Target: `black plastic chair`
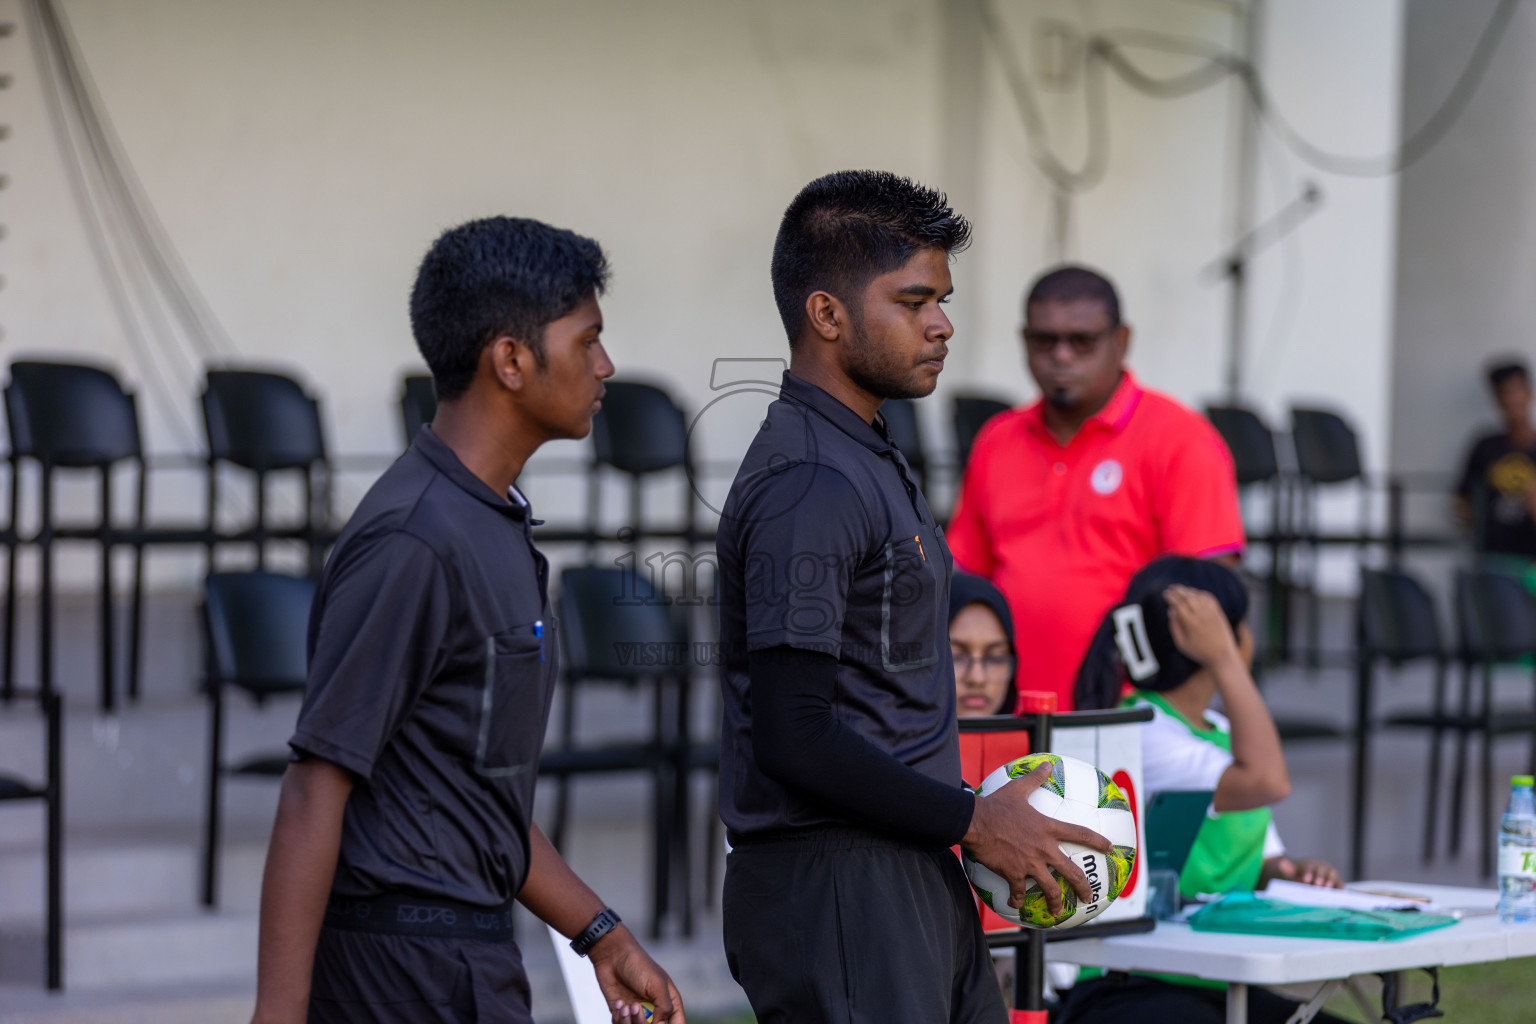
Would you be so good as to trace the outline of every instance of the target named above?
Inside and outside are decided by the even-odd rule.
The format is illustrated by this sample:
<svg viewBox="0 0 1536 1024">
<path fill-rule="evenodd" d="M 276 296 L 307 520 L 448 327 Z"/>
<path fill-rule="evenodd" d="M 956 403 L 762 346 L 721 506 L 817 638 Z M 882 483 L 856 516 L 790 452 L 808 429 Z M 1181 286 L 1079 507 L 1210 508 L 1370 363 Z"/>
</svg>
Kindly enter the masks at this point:
<svg viewBox="0 0 1536 1024">
<path fill-rule="evenodd" d="M 1307 627 L 1307 663 L 1314 668 L 1320 663 L 1320 604 L 1316 586 L 1318 554 L 1322 538 L 1317 520 L 1318 487 L 1356 482 L 1359 486 L 1360 506 L 1357 546 L 1363 545 L 1368 532 L 1369 492 L 1361 462 L 1356 434 L 1346 421 L 1336 413 L 1320 409 L 1292 408 L 1292 439 L 1296 461 L 1297 479 L 1287 520 L 1294 543 L 1306 548 L 1308 566 L 1305 583 Z"/>
<path fill-rule="evenodd" d="M 437 402 L 432 377 L 424 375 L 411 375 L 404 378 L 400 403 L 407 447 L 412 443 L 423 425 L 431 422 L 436 414 Z"/>
<path fill-rule="evenodd" d="M 1405 572 L 1362 569 L 1357 624 L 1354 795 L 1351 847 L 1351 876 L 1358 880 L 1363 874 L 1363 844 L 1367 815 L 1370 734 L 1374 731 L 1373 692 L 1377 662 L 1386 662 L 1395 668 L 1411 662 L 1430 661 L 1434 669 L 1433 706 L 1428 712 L 1407 712 L 1384 717 L 1383 726 L 1425 729 L 1432 735 L 1425 837 L 1426 848 L 1432 841 L 1433 823 L 1436 815 L 1442 732 L 1457 723 L 1446 711 L 1447 654 L 1433 597 L 1422 584 Z"/>
<path fill-rule="evenodd" d="M 316 585 L 312 579 L 258 571 L 239 573 L 212 573 L 206 580 L 204 601 L 207 667 L 206 690 L 210 712 L 208 785 L 200 896 L 205 906 L 216 906 L 218 853 L 221 830 L 221 787 L 225 777 L 280 779 L 289 761 L 287 749 L 249 754 L 235 761 L 226 761 L 224 745 L 225 688 L 234 687 L 259 706 L 276 697 L 302 693 L 305 687 L 308 623 Z"/>
<path fill-rule="evenodd" d="M 299 539 L 309 547 L 311 573 L 318 574 L 324 548 L 335 539 L 328 526 L 330 472 L 318 404 L 294 378 L 276 373 L 241 370 L 209 370 L 202 401 L 208 445 L 208 531 L 217 537 L 218 467 L 223 462 L 254 473 L 256 501 L 253 526 L 239 537 L 256 545 L 257 568 L 264 568 L 267 541 L 281 536 Z M 304 509 L 302 522 L 294 530 L 274 530 L 268 525 L 266 483 L 270 473 L 286 471 L 297 473 L 303 483 Z"/>
<path fill-rule="evenodd" d="M 889 399 L 881 405 L 880 411 L 892 440 L 903 455 L 916 476 L 920 488 L 927 491 L 927 457 L 914 401 L 905 399 Z"/>
<path fill-rule="evenodd" d="M 1273 433 L 1253 411 L 1241 407 L 1210 406 L 1206 408 L 1206 416 L 1224 439 L 1233 456 L 1238 484 L 1242 486 L 1273 481 L 1279 474 L 1279 466 Z"/>
<path fill-rule="evenodd" d="M 45 910 L 46 986 L 50 991 L 62 989 L 63 953 L 63 915 L 62 892 L 63 866 L 62 793 L 62 715 L 61 698 L 55 692 L 42 692 L 35 695 L 44 720 L 45 736 L 44 777 L 41 783 L 20 775 L 0 771 L 0 804 L 27 801 L 39 801 L 45 804 L 46 860 Z"/>
<path fill-rule="evenodd" d="M 1283 519 L 1284 487 L 1273 433 L 1257 414 L 1247 408 L 1236 406 L 1207 406 L 1205 414 L 1226 443 L 1232 455 L 1239 489 L 1263 486 L 1268 491 L 1269 515 L 1268 532 L 1261 534 L 1247 529 L 1248 544 L 1266 546 L 1270 555 L 1267 585 L 1267 619 L 1263 647 L 1268 658 L 1275 658 L 1283 654 L 1288 644 L 1288 590 L 1280 570 L 1288 549 L 1283 541 Z"/>
<path fill-rule="evenodd" d="M 116 545 L 134 545 L 128 692 L 137 696 L 140 624 L 142 604 L 142 546 L 134 543 L 143 528 L 147 482 L 135 401 L 108 369 L 82 364 L 19 361 L 11 364 L 11 378 L 4 391 L 11 442 L 11 479 L 10 512 L 12 555 L 8 560 L 6 582 L 4 691 L 14 693 L 16 561 L 14 547 L 19 542 L 14 531 L 19 519 L 22 464 L 30 459 L 40 467 L 38 533 L 28 541 L 36 543 L 40 553 L 38 686 L 47 694 L 54 691 L 53 565 L 57 540 L 85 540 L 99 545 L 101 554 L 100 624 L 100 703 L 104 711 L 115 707 L 116 629 L 113 612 L 112 558 Z M 64 526 L 55 519 L 54 480 L 60 470 L 92 470 L 98 475 L 100 502 L 95 523 Z M 113 469 L 124 461 L 133 462 L 138 481 L 135 517 L 128 529 L 115 527 L 111 518 Z"/>
<path fill-rule="evenodd" d="M 685 413 L 664 389 L 646 383 L 609 381 L 606 385 L 602 409 L 594 419 L 592 432 L 595 464 L 589 478 L 589 532 L 595 539 L 601 526 L 601 467 L 608 467 L 626 476 L 629 485 L 628 542 L 636 547 L 642 534 L 679 536 L 690 545 L 700 539 L 696 527 L 696 513 L 693 488 L 694 472 Z M 642 488 L 645 477 L 670 470 L 683 470 L 690 485 L 685 491 L 682 528 L 647 530 L 643 521 Z"/>
<path fill-rule="evenodd" d="M 1499 737 L 1512 734 L 1530 735 L 1532 764 L 1536 764 L 1536 708 L 1499 708 L 1493 701 L 1493 678 L 1497 665 L 1536 656 L 1536 601 L 1518 577 L 1492 570 L 1459 570 L 1456 581 L 1456 610 L 1461 643 L 1460 658 L 1463 669 L 1461 703 L 1455 724 L 1458 734 L 1451 795 L 1450 853 L 1459 854 L 1468 741 L 1472 733 L 1481 734 L 1481 867 L 1484 877 L 1493 873 L 1494 798 L 1497 791 L 1492 758 L 1494 742 Z M 1479 675 L 1480 702 L 1477 712 L 1473 711 L 1473 672 Z M 1432 841 L 1426 840 L 1425 861 L 1433 855 Z"/>
<path fill-rule="evenodd" d="M 562 656 L 560 745 L 543 751 L 539 773 L 559 779 L 551 842 L 563 850 L 569 816 L 571 780 L 578 775 L 643 772 L 651 777 L 653 789 L 652 935 L 659 935 L 663 919 L 671 910 L 669 895 L 675 859 L 682 897 L 684 933 L 691 929 L 691 911 L 687 897 L 688 861 L 687 827 L 688 707 L 692 652 L 683 615 L 640 574 L 621 568 L 579 567 L 562 571 L 559 604 Z M 632 739 L 586 747 L 577 744 L 578 693 L 590 685 L 603 682 L 650 687 L 651 716 L 647 731 Z"/>
<path fill-rule="evenodd" d="M 991 397 L 976 395 L 956 395 L 953 399 L 953 422 L 956 452 L 957 473 L 962 476 L 976 437 L 987 421 L 997 414 L 1008 411 L 1011 407 L 1008 402 Z"/>
</svg>

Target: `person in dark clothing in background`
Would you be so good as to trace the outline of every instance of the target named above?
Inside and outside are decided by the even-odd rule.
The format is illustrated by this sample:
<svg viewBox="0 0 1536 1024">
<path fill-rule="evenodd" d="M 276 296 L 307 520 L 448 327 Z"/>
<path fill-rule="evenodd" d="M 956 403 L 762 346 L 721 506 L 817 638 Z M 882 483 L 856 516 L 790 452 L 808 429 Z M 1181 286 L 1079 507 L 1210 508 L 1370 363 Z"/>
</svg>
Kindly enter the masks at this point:
<svg viewBox="0 0 1536 1024">
<path fill-rule="evenodd" d="M 1472 530 L 1477 551 L 1492 555 L 1512 556 L 1525 562 L 1536 560 L 1536 429 L 1531 420 L 1532 389 L 1529 369 L 1522 360 L 1511 358 L 1496 362 L 1488 371 L 1488 382 L 1503 423 L 1503 430 L 1477 438 L 1467 456 L 1456 492 L 1457 517 Z"/>
</svg>

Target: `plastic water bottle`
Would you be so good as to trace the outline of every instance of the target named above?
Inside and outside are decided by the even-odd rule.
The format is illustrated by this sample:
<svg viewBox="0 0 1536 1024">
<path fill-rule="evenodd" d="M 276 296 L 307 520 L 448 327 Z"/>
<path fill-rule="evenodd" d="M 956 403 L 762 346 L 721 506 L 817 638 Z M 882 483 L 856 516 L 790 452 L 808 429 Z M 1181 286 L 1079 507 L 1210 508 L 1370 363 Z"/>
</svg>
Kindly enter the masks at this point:
<svg viewBox="0 0 1536 1024">
<path fill-rule="evenodd" d="M 1533 776 L 1518 775 L 1511 778 L 1512 792 L 1500 824 L 1498 869 L 1499 891 L 1498 915 L 1502 922 L 1536 922 L 1536 799 L 1533 795 Z"/>
</svg>

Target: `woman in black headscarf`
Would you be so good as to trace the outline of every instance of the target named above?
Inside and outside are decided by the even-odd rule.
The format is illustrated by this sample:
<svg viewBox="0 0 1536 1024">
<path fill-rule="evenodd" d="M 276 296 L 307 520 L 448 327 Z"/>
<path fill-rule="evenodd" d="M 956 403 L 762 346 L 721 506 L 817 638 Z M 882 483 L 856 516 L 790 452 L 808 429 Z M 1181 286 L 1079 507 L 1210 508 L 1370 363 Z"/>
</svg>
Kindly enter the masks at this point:
<svg viewBox="0 0 1536 1024">
<path fill-rule="evenodd" d="M 1016 703 L 1014 629 L 1010 610 L 1002 593 L 983 577 L 956 572 L 951 581 L 949 612 L 949 632 L 956 679 L 958 715 L 965 717 L 1013 713 Z"/>
</svg>

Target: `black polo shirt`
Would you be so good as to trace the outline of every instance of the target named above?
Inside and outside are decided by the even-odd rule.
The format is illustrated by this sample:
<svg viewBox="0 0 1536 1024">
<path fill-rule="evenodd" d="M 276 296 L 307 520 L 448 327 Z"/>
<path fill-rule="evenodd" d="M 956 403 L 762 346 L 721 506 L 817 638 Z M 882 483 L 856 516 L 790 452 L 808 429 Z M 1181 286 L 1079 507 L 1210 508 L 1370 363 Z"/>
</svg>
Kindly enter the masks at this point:
<svg viewBox="0 0 1536 1024">
<path fill-rule="evenodd" d="M 370 489 L 337 542 L 319 584 L 310 625 L 308 686 L 291 747 L 344 767 L 358 779 L 346 806 L 333 894 L 350 898 L 403 891 L 492 907 L 517 895 L 526 877 L 537 766 L 556 676 L 558 647 L 547 591 L 548 564 L 531 542 L 529 508 L 496 493 L 464 466 L 448 446 L 424 428 L 410 448 Z"/>
<path fill-rule="evenodd" d="M 754 763 L 747 654 L 783 645 L 838 656 L 836 711 L 840 722 L 911 768 L 949 785 L 961 785 L 955 690 L 946 619 L 951 558 L 945 541 L 904 457 L 891 441 L 881 418 L 872 426 L 828 393 L 787 373 L 780 392 L 744 458 L 723 510 L 717 543 L 720 571 L 724 714 L 720 798 L 722 818 L 729 829 L 744 834 L 847 821 L 835 809 L 790 790 L 764 775 Z"/>
</svg>

